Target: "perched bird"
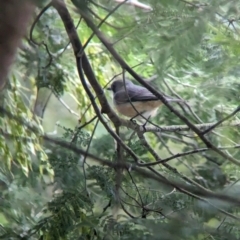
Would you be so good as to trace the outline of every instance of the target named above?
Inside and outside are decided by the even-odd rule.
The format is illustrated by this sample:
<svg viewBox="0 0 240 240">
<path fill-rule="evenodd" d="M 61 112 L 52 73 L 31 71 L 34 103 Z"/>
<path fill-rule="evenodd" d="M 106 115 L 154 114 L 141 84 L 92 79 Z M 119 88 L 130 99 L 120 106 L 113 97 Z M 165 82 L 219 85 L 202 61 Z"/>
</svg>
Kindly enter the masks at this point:
<svg viewBox="0 0 240 240">
<path fill-rule="evenodd" d="M 118 112 L 132 119 L 136 118 L 140 120 L 144 119 L 148 119 L 156 114 L 159 106 L 163 103 L 152 93 L 146 88 L 142 86 L 136 85 L 129 80 L 126 79 L 125 82 L 121 80 L 115 80 L 108 89 L 113 91 L 113 102 L 114 106 Z M 167 101 L 172 102 L 184 102 L 180 99 L 176 99 L 166 98 Z"/>
</svg>

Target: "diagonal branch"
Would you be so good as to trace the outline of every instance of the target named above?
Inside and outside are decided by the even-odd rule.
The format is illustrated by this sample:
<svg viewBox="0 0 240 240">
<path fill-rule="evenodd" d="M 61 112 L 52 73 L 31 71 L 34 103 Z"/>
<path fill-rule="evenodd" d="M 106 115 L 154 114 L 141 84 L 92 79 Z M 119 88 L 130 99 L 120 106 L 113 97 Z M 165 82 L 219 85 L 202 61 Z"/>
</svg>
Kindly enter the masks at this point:
<svg viewBox="0 0 240 240">
<path fill-rule="evenodd" d="M 81 55 L 83 69 L 85 74 L 87 78 L 94 90 L 101 105 L 102 109 L 103 112 L 106 113 L 113 123 L 120 126 L 121 123 L 120 120 L 110 106 L 105 96 L 102 88 L 98 82 L 93 71 L 86 55 L 84 51 Z M 83 46 L 79 39 L 71 17 L 68 11 L 64 2 L 60 0 L 52 0 L 52 6 L 56 9 L 60 16 L 63 22 L 70 41 L 74 51 L 74 53 L 77 59 L 76 58 L 77 62 L 80 58 L 79 54 L 83 48 Z"/>
<path fill-rule="evenodd" d="M 202 134 L 205 134 L 211 131 L 215 128 L 220 125 L 224 122 L 228 120 L 234 116 L 234 115 L 240 111 L 240 105 L 239 107 L 226 117 L 216 123 L 215 124 L 204 131 L 203 132 Z"/>
<path fill-rule="evenodd" d="M 188 185 L 181 183 L 182 182 L 171 181 L 162 176 L 154 174 L 139 167 L 130 163 L 124 162 L 112 162 L 108 160 L 103 159 L 77 147 L 72 144 L 65 141 L 60 140 L 52 138 L 46 135 L 42 135 L 43 140 L 54 144 L 72 151 L 76 154 L 86 155 L 89 158 L 103 165 L 113 168 L 131 169 L 135 171 L 142 176 L 155 180 L 163 184 L 168 187 L 176 188 L 180 192 L 184 193 L 194 198 L 207 202 L 207 200 L 199 197 L 200 196 L 211 199 L 216 199 L 233 204 L 233 205 L 240 206 L 240 201 L 236 198 L 225 194 L 212 192 L 208 190 L 199 188 L 188 184 Z M 32 131 L 36 133 L 39 130 L 35 127 L 32 127 L 23 120 L 9 112 L 4 109 L 5 108 L 0 107 L 0 112 L 22 124 L 24 124 L 27 129 Z M 228 215 L 235 219 L 240 220 L 240 218 L 237 217 L 217 208 L 219 211 Z"/>
<path fill-rule="evenodd" d="M 240 166 L 240 162 L 234 158 L 225 153 L 220 150 L 215 146 L 208 140 L 206 139 L 200 130 L 183 115 L 176 110 L 165 98 L 164 95 L 159 92 L 142 79 L 122 58 L 115 50 L 110 42 L 105 36 L 94 24 L 86 13 L 80 9 L 78 9 L 81 15 L 92 30 L 98 37 L 100 40 L 109 51 L 115 59 L 121 66 L 121 67 L 127 71 L 140 83 L 150 91 L 164 103 L 169 109 L 172 112 L 187 125 L 190 129 L 194 131 L 204 143 L 206 146 L 214 151 L 224 158 L 237 165 Z"/>
<path fill-rule="evenodd" d="M 97 96 L 102 107 L 114 124 L 116 128 L 121 125 L 121 121 L 117 116 L 112 110 L 105 96 L 102 88 L 98 82 L 92 70 L 91 66 L 85 53 L 83 51 L 80 57 L 79 54 L 82 50 L 82 44 L 78 36 L 72 20 L 67 8 L 64 2 L 59 0 L 53 0 L 52 3 L 53 7 L 55 7 L 59 14 L 63 22 L 71 43 L 74 50 L 74 55 L 75 53 L 77 67 L 80 79 L 86 92 L 89 97 L 97 116 L 103 125 L 106 129 L 112 136 L 133 158 L 137 163 L 138 159 L 136 155 L 121 139 L 109 126 L 105 121 L 96 103 L 95 98 L 92 93 L 87 84 L 85 79 L 84 72 L 88 80 L 93 88 Z"/>
</svg>

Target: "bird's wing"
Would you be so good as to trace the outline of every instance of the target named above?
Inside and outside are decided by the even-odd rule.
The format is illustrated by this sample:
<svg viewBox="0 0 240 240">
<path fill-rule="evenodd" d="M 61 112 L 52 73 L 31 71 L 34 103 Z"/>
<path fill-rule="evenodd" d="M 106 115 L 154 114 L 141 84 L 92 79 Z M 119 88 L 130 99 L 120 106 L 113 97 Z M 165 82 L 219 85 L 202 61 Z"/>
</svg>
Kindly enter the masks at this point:
<svg viewBox="0 0 240 240">
<path fill-rule="evenodd" d="M 136 86 L 133 86 L 127 87 L 127 93 L 124 88 L 115 93 L 114 98 L 116 103 L 119 104 L 130 102 L 147 101 L 151 101 L 158 100 L 158 98 L 153 94 L 145 88 L 140 86 L 134 85 Z"/>
</svg>

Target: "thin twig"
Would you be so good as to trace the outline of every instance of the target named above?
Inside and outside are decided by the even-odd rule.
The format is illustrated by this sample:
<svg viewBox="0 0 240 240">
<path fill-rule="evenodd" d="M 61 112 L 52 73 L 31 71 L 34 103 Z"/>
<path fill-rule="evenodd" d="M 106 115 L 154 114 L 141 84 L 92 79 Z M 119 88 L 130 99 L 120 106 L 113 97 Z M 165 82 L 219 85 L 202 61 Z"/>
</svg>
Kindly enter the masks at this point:
<svg viewBox="0 0 240 240">
<path fill-rule="evenodd" d="M 34 40 L 33 36 L 33 32 L 36 24 L 40 19 L 41 17 L 47 10 L 49 8 L 52 6 L 52 2 L 51 2 L 47 4 L 40 12 L 35 19 L 32 25 L 31 26 L 29 36 L 31 42 L 38 46 L 43 45 L 45 47 L 47 54 L 48 52 L 49 57 L 49 61 L 44 68 L 48 68 L 51 64 L 53 59 L 53 57 L 49 49 L 47 44 L 45 43 L 43 42 L 45 41 L 38 42 L 35 40 Z"/>
<path fill-rule="evenodd" d="M 203 130 L 202 134 L 205 134 L 209 132 L 215 128 L 220 125 L 224 122 L 228 120 L 234 116 L 234 115 L 240 111 L 240 106 L 238 107 L 236 108 L 238 109 L 236 109 L 230 114 L 221 120 L 216 123 L 215 124 L 204 131 Z"/>
<path fill-rule="evenodd" d="M 171 105 L 165 98 L 164 95 L 159 92 L 142 79 L 122 58 L 116 51 L 113 47 L 109 41 L 105 36 L 94 24 L 86 13 L 79 9 L 80 13 L 85 20 L 88 25 L 97 36 L 99 39 L 109 51 L 115 59 L 121 66 L 124 69 L 130 74 L 141 84 L 145 87 L 163 102 L 169 109 L 172 112 L 181 120 L 192 130 L 195 132 L 207 147 L 210 148 L 224 158 L 233 163 L 239 166 L 240 166 L 240 162 L 236 159 L 226 154 L 222 151 L 217 148 L 214 144 L 210 142 L 194 124 L 189 121 L 187 117 L 183 115 L 173 107 Z"/>
<path fill-rule="evenodd" d="M 181 157 L 202 152 L 208 151 L 212 149 L 206 148 L 200 148 L 202 149 L 197 149 L 189 151 L 183 153 L 179 153 L 175 154 L 172 156 L 165 159 L 154 162 L 148 163 L 139 163 L 138 165 L 143 167 L 146 166 L 153 166 L 158 164 L 165 163 L 171 160 Z M 218 147 L 219 150 L 233 149 L 237 149 L 240 148 L 240 145 L 235 145 L 237 146 L 232 146 Z"/>
<path fill-rule="evenodd" d="M 73 145 L 61 140 L 54 139 L 46 135 L 41 135 L 44 140 L 60 146 L 68 149 L 74 152 L 79 155 L 80 154 L 84 155 L 85 154 L 93 160 L 98 162 L 101 164 L 106 165 L 113 168 L 118 168 L 128 169 L 130 168 L 138 173 L 143 176 L 157 181 L 169 187 L 175 188 L 179 191 L 191 196 L 201 198 L 196 195 L 198 195 L 212 199 L 219 199 L 222 201 L 231 203 L 235 205 L 240 205 L 240 201 L 236 198 L 231 196 L 219 193 L 215 193 L 210 191 L 194 187 L 194 189 L 191 185 L 187 185 L 180 182 L 177 182 L 173 180 L 171 181 L 162 176 L 154 175 L 148 171 L 136 166 L 131 163 L 120 163 L 116 162 L 116 163 L 106 160 L 82 150 Z M 7 115 L 10 118 L 14 119 L 20 123 L 25 125 L 25 127 L 32 131 L 38 132 L 38 128 L 30 126 L 18 117 L 15 116 L 0 106 L 0 112 Z M 235 217 L 236 220 L 240 218 Z"/>
<path fill-rule="evenodd" d="M 71 109 L 59 96 L 56 95 L 58 94 L 54 94 L 55 96 L 66 109 L 72 114 L 78 117 L 79 119 L 79 114 L 78 114 Z"/>
<path fill-rule="evenodd" d="M 127 171 L 130 177 L 132 182 L 135 187 L 140 199 L 142 205 L 143 205 L 143 201 L 139 190 L 131 174 L 129 170 L 127 168 Z"/>
</svg>

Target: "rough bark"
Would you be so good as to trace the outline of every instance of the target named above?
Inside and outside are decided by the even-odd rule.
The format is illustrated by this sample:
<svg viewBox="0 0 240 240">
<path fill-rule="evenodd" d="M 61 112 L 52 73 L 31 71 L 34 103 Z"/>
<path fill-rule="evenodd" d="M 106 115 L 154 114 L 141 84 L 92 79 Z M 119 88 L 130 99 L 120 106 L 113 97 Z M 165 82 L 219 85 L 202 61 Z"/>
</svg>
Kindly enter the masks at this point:
<svg viewBox="0 0 240 240">
<path fill-rule="evenodd" d="M 34 10 L 35 5 L 34 5 L 33 1 L 29 0 L 5 0 L 0 2 L 0 61 L 0 91 L 5 85 L 7 80 L 7 76 L 10 69 L 10 67 L 14 60 L 18 48 L 21 43 L 22 38 L 26 32 L 28 24 Z"/>
</svg>

